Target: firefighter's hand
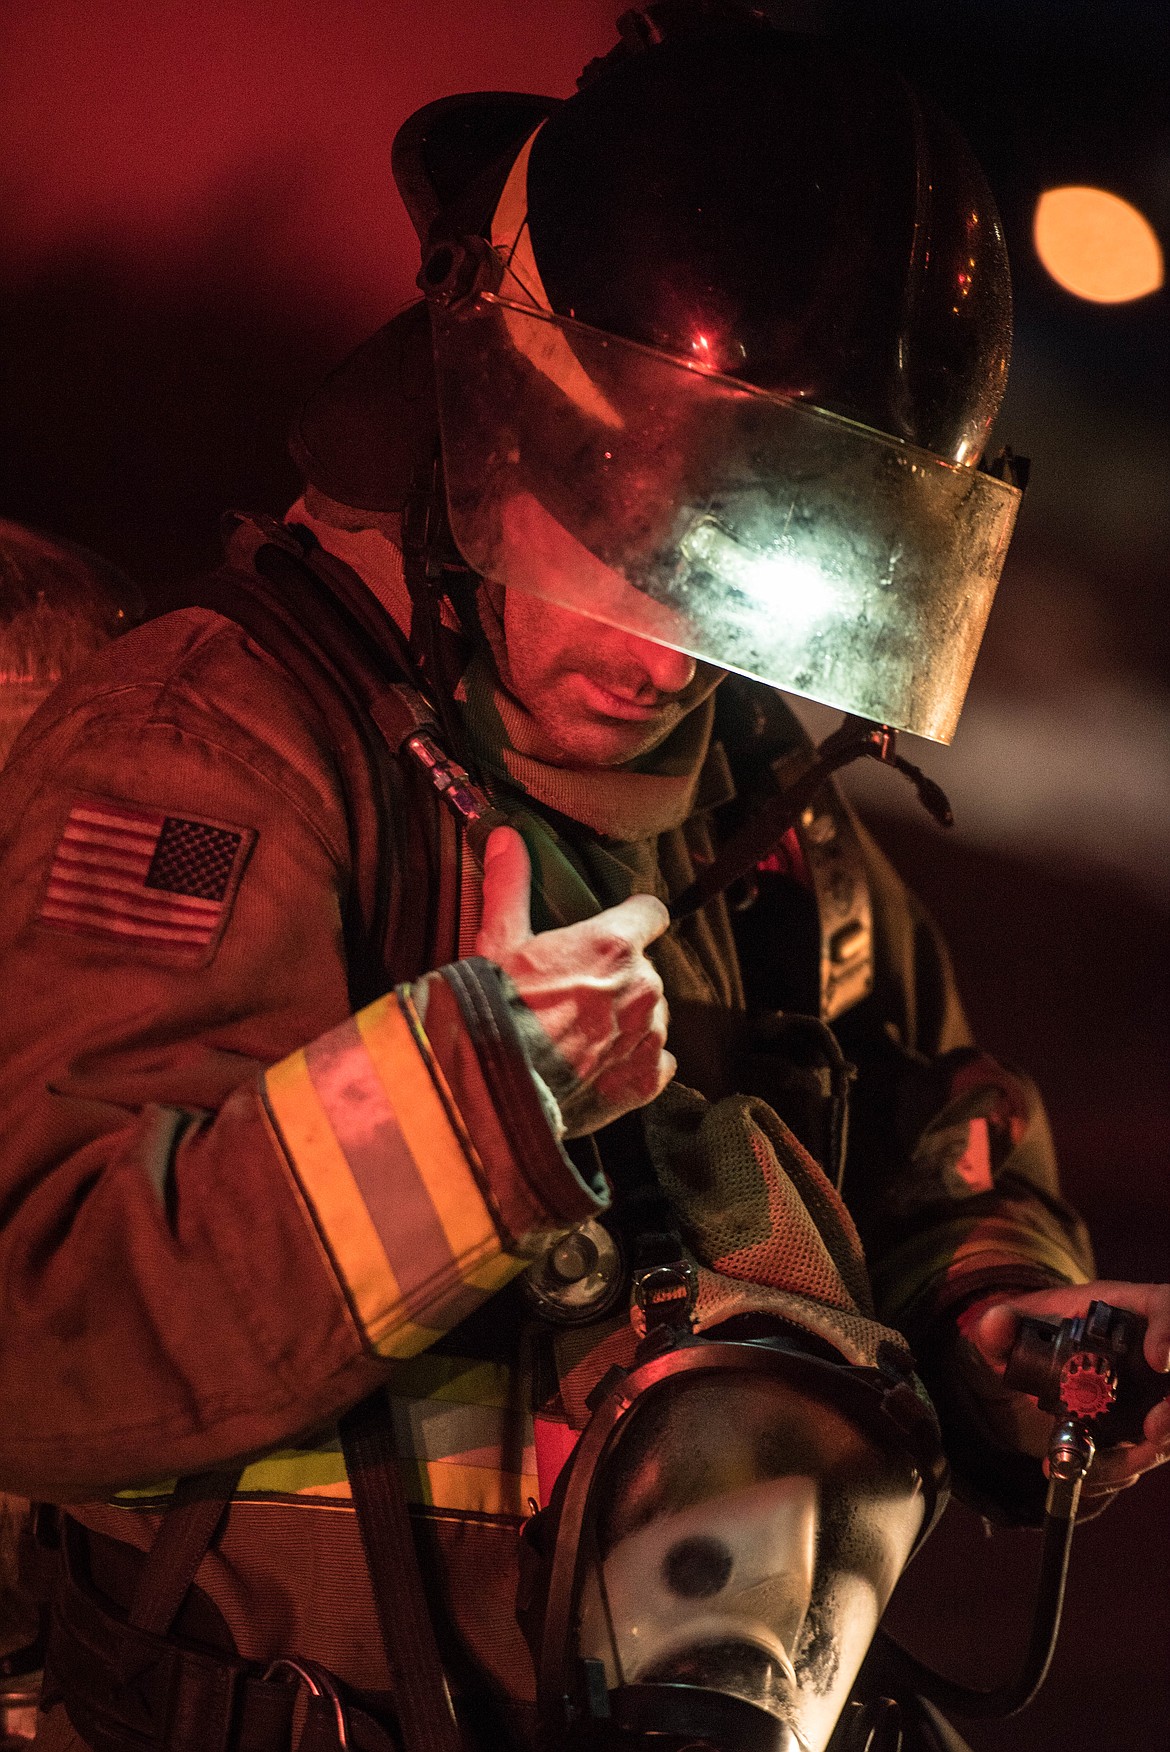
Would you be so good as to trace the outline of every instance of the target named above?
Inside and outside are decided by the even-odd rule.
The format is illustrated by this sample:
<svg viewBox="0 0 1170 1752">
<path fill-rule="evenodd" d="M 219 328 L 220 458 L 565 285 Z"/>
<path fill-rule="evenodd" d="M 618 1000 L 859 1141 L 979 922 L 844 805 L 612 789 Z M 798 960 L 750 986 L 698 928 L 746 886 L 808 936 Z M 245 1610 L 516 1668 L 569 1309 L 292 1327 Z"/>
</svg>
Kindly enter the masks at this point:
<svg viewBox="0 0 1170 1752">
<path fill-rule="evenodd" d="M 530 865 L 523 839 L 514 829 L 494 830 L 487 842 L 484 869 L 483 914 L 475 951 L 502 967 L 537 1020 L 549 1052 L 535 1052 L 536 1068 L 556 1096 L 568 1135 L 581 1137 L 655 1098 L 673 1077 L 677 1063 L 665 1048 L 668 1016 L 661 979 L 643 951 L 669 926 L 668 910 L 653 896 L 635 896 L 587 921 L 533 935 L 530 918 Z"/>
<path fill-rule="evenodd" d="M 1014 1342 L 1020 1315 L 1067 1317 L 1085 1313 L 1091 1301 L 1098 1300 L 1144 1315 L 1148 1323 L 1143 1347 L 1150 1367 L 1162 1372 L 1170 1371 L 1170 1285 L 1149 1285 L 1100 1280 L 1087 1285 L 1062 1287 L 985 1301 L 966 1311 L 960 1320 L 960 1330 L 985 1367 L 1001 1378 Z M 1145 1416 L 1142 1441 L 1102 1450 L 1096 1454 L 1084 1486 L 1085 1495 L 1104 1497 L 1132 1484 L 1144 1473 L 1170 1459 L 1170 1400 L 1164 1399 Z M 1045 1453 L 1051 1421 L 1024 1395 L 1003 1393 L 1004 1411 L 1008 1401 L 1022 1401 L 1015 1409 L 1017 1435 L 1028 1432 L 1019 1445 L 1038 1455 Z M 1170 1395 L 1170 1373 L 1165 1388 Z"/>
</svg>

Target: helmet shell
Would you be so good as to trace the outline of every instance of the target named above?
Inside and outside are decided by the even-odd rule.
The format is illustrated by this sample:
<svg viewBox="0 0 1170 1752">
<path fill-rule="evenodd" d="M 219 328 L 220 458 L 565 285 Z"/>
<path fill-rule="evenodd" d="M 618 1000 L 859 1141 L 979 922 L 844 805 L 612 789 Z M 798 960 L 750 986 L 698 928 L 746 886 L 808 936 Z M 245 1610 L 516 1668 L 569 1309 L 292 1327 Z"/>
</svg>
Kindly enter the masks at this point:
<svg viewBox="0 0 1170 1752">
<path fill-rule="evenodd" d="M 618 60 L 552 113 L 533 141 L 528 170 L 528 221 L 535 259 L 553 310 L 604 331 L 689 357 L 721 372 L 835 412 L 959 462 L 977 459 L 1005 387 L 1011 324 L 1010 280 L 1000 222 L 981 170 L 952 124 L 921 102 L 897 74 L 859 59 L 827 42 L 723 21 Z"/>
</svg>

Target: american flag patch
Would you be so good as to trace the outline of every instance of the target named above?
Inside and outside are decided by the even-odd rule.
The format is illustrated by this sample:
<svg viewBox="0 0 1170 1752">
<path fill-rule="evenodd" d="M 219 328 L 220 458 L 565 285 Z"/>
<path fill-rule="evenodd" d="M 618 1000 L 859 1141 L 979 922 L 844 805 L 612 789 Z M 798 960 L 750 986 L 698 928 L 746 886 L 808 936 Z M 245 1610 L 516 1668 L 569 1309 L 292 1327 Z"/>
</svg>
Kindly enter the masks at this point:
<svg viewBox="0 0 1170 1752">
<path fill-rule="evenodd" d="M 206 952 L 224 924 L 245 851 L 255 836 L 250 832 L 99 798 L 75 799 L 52 862 L 47 891 L 38 916 L 42 922 L 66 930 L 181 952 Z"/>
</svg>

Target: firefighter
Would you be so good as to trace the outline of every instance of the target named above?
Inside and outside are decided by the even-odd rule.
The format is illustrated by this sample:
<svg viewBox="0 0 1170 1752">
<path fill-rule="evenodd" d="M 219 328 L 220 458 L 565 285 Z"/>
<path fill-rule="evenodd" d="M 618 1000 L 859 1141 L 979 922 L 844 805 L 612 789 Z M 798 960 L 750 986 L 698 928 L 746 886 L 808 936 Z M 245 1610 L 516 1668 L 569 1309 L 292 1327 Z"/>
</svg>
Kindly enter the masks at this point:
<svg viewBox="0 0 1170 1752">
<path fill-rule="evenodd" d="M 567 101 L 493 93 L 430 105 L 399 134 L 394 171 L 422 241 L 424 299 L 364 346 L 306 407 L 293 440 L 307 486 L 285 521 L 235 519 L 224 571 L 59 688 L 21 737 L 3 781 L 2 931 L 11 1002 L 1 1060 L 5 1124 L 0 1479 L 64 1510 L 44 1531 L 56 1572 L 43 1747 L 288 1748 L 298 1681 L 308 1698 L 308 1745 L 455 1745 L 452 1704 L 467 1744 L 529 1746 L 538 1732 L 532 1659 L 519 1625 L 518 1528 L 550 1495 L 608 1368 L 633 1356 L 630 1292 L 651 1244 L 679 1249 L 699 1331 L 791 1331 L 851 1369 L 919 1368 L 935 1397 L 954 1469 L 975 1500 L 1023 1521 L 1036 1513 L 1045 1428 L 999 1382 L 1019 1309 L 1072 1311 L 1103 1294 L 1149 1316 L 1148 1360 L 1168 1364 L 1170 1291 L 1096 1283 L 1083 1227 L 1060 1198 L 1043 1113 L 1033 1087 L 974 1048 L 936 933 L 829 784 L 747 880 L 673 923 L 669 912 L 760 803 L 809 772 L 811 752 L 774 686 L 821 695 L 852 713 L 946 737 L 952 728 L 1019 494 L 977 463 L 1003 387 L 1010 324 L 1003 245 L 989 194 L 963 143 L 896 80 L 728 3 L 649 7 Z M 1102 1456 L 1090 1488 L 1115 1491 L 1164 1455 L 1170 1417 L 1159 1407 L 1140 1444 Z M 821 1747 L 832 1727 L 823 1710 L 791 1730 Z M 794 1641 L 791 1670 L 828 1657 Z"/>
</svg>

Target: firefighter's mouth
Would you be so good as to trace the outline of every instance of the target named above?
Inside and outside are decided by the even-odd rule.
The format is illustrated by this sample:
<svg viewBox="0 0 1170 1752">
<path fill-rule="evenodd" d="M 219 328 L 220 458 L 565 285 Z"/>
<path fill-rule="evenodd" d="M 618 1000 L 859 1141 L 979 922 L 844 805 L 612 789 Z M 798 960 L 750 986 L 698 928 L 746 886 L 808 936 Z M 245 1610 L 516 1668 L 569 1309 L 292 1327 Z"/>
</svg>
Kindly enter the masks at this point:
<svg viewBox="0 0 1170 1752">
<path fill-rule="evenodd" d="M 582 673 L 579 680 L 587 703 L 597 715 L 626 722 L 644 722 L 660 718 L 675 702 L 675 696 L 658 694 L 648 701 L 634 694 L 614 689 Z"/>
</svg>

